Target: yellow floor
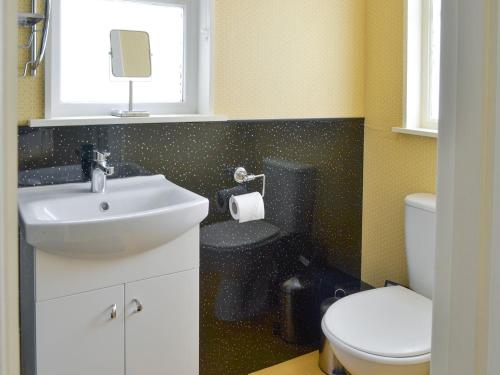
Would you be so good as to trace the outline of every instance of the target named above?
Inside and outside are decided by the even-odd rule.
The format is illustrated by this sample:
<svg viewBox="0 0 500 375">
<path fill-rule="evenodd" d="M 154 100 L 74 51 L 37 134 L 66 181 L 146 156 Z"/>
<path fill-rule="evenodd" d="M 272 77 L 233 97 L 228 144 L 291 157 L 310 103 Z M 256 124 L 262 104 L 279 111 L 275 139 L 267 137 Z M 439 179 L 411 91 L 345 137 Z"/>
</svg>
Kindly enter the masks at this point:
<svg viewBox="0 0 500 375">
<path fill-rule="evenodd" d="M 249 375 L 324 375 L 324 373 L 319 369 L 318 364 L 318 352 L 316 351 L 279 364 L 272 367 L 255 372 Z"/>
</svg>

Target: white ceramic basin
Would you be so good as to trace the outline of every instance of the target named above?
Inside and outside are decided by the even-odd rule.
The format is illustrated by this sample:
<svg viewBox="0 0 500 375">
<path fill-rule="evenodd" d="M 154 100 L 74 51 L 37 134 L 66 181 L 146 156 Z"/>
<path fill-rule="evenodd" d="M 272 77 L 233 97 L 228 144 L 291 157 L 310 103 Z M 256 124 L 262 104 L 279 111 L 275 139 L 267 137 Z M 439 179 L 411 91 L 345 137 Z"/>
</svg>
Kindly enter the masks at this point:
<svg viewBox="0 0 500 375">
<path fill-rule="evenodd" d="M 144 251 L 157 247 L 174 239 L 200 223 L 208 215 L 208 200 L 170 182 L 162 175 L 137 177 L 108 180 L 106 194 L 90 193 L 90 183 L 81 183 L 23 188 L 19 188 L 18 201 L 22 227 L 27 243 L 38 249 L 67 256 L 82 257 L 109 256 Z"/>
</svg>

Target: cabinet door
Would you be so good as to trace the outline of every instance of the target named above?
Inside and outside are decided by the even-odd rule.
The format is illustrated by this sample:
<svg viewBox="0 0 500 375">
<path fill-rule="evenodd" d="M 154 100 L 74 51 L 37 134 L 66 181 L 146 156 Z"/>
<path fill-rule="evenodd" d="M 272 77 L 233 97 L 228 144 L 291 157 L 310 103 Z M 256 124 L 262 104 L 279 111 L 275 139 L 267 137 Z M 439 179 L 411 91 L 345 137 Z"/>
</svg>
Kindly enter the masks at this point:
<svg viewBox="0 0 500 375">
<path fill-rule="evenodd" d="M 125 285 L 126 337 L 126 375 L 197 375 L 199 366 L 198 361 L 198 332 L 199 328 L 198 297 L 198 269 L 131 283 Z"/>
<path fill-rule="evenodd" d="M 124 286 L 118 286 L 37 303 L 36 321 L 37 363 L 37 375 L 124 375 Z M 116 314 L 112 313 L 116 304 Z"/>
</svg>

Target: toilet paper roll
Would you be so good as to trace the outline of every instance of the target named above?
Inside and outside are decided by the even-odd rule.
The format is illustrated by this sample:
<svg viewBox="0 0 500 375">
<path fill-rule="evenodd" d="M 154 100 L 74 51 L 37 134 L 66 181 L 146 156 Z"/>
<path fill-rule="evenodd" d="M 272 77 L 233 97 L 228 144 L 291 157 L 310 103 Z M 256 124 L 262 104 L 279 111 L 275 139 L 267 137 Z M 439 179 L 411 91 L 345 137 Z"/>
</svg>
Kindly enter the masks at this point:
<svg viewBox="0 0 500 375">
<path fill-rule="evenodd" d="M 234 219 L 239 221 L 239 223 L 264 219 L 265 215 L 264 202 L 261 194 L 257 192 L 236 196 L 232 196 L 229 201 L 230 211 L 233 218 Z"/>
</svg>

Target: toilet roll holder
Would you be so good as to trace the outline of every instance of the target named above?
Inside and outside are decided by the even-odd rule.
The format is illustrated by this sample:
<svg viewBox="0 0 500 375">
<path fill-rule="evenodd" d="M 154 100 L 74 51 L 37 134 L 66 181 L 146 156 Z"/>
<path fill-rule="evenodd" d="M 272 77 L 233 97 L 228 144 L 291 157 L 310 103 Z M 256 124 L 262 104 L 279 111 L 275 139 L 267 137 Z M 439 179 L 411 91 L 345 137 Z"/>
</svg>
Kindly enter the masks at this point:
<svg viewBox="0 0 500 375">
<path fill-rule="evenodd" d="M 246 169 L 242 167 L 238 167 L 235 171 L 234 176 L 235 181 L 240 184 L 242 184 L 248 182 L 256 180 L 254 179 L 262 178 L 263 182 L 262 187 L 262 197 L 264 197 L 265 193 L 265 182 L 266 184 L 265 175 L 263 174 L 256 175 L 252 174 L 249 174 L 246 170 Z"/>
</svg>

